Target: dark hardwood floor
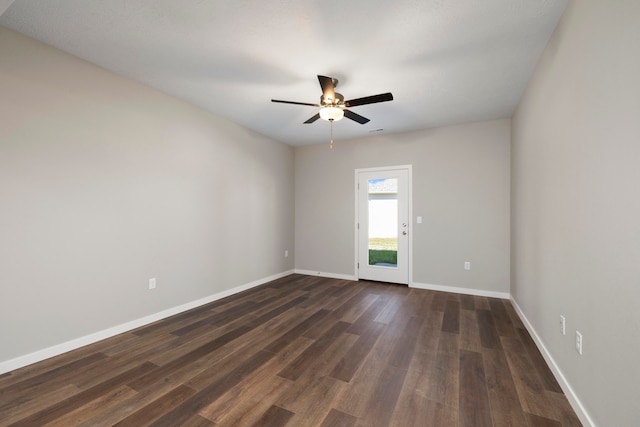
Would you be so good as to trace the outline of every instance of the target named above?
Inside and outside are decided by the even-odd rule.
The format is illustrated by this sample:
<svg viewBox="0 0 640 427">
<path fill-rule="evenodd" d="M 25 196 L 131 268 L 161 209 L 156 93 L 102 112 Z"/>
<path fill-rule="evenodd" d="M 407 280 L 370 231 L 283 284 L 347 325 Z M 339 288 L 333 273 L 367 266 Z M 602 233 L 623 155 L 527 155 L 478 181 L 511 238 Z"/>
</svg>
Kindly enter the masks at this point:
<svg viewBox="0 0 640 427">
<path fill-rule="evenodd" d="M 368 282 L 355 282 L 300 275 L 292 275 L 115 337 L 0 376 L 0 425 L 24 426 L 283 426 L 362 427 L 385 426 L 581 426 L 577 417 L 508 300 L 412 289 L 402 286 Z"/>
</svg>

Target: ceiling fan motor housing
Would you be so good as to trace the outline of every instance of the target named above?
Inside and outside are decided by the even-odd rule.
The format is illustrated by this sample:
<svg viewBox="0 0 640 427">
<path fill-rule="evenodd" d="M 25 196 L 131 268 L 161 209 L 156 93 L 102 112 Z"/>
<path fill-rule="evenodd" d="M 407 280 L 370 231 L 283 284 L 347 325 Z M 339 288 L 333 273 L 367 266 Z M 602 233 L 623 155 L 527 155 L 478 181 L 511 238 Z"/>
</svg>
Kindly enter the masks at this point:
<svg viewBox="0 0 640 427">
<path fill-rule="evenodd" d="M 320 98 L 320 104 L 324 106 L 334 106 L 343 105 L 344 103 L 344 96 L 338 92 L 334 92 L 335 99 L 332 100 L 331 98 L 325 98 L 324 93 Z"/>
</svg>

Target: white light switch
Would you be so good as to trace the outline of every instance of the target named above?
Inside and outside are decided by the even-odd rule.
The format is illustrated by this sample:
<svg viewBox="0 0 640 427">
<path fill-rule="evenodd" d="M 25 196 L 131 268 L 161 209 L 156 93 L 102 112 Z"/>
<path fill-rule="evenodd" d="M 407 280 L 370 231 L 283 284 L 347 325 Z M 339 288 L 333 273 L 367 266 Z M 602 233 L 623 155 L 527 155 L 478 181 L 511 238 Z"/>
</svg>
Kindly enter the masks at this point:
<svg viewBox="0 0 640 427">
<path fill-rule="evenodd" d="M 417 216 L 416 220 L 417 224 L 421 224 L 422 222 L 422 216 Z"/>
<path fill-rule="evenodd" d="M 580 356 L 581 355 L 583 354 L 583 339 L 582 334 L 578 331 L 576 331 L 576 350 Z"/>
</svg>

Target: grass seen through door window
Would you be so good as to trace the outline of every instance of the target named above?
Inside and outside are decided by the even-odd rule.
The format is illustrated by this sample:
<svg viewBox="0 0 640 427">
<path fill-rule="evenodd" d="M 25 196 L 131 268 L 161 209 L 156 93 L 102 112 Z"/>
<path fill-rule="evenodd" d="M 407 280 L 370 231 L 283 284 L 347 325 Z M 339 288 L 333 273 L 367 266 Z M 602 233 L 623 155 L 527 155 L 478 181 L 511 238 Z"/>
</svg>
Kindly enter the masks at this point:
<svg viewBox="0 0 640 427">
<path fill-rule="evenodd" d="M 373 265 L 382 263 L 387 264 L 397 265 L 397 238 L 369 238 L 369 265 Z"/>
</svg>

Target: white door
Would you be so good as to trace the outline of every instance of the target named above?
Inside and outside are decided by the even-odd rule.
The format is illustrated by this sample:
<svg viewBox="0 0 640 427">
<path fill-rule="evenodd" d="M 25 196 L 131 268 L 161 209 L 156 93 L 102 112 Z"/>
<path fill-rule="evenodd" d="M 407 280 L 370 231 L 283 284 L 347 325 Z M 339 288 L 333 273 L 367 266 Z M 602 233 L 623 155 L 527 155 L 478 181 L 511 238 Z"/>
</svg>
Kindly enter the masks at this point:
<svg viewBox="0 0 640 427">
<path fill-rule="evenodd" d="M 410 212 L 410 193 L 409 188 L 410 166 L 403 167 L 366 169 L 356 170 L 357 203 L 356 216 L 357 252 L 357 278 L 363 279 L 404 284 L 409 284 Z"/>
</svg>

